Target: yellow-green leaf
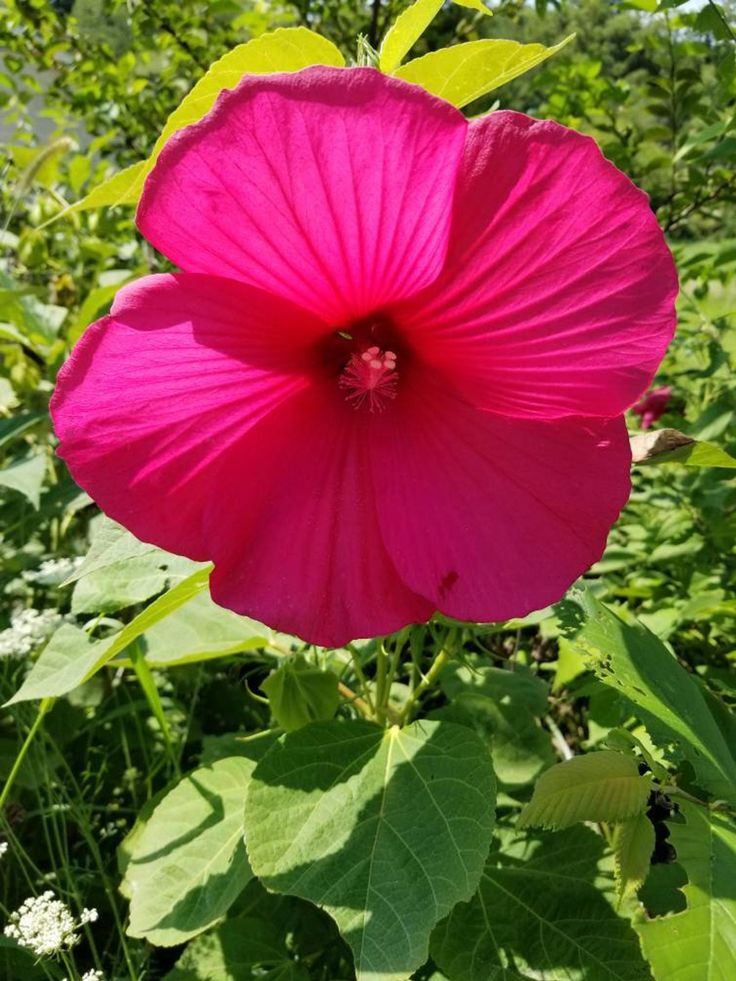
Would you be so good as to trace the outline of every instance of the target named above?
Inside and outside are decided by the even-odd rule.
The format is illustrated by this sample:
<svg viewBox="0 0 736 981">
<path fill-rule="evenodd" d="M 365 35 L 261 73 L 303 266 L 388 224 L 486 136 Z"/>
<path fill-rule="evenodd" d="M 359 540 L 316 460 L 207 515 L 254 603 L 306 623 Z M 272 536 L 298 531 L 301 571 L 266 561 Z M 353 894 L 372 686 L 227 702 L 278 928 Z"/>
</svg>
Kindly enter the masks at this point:
<svg viewBox="0 0 736 981">
<path fill-rule="evenodd" d="M 553 55 L 573 39 L 573 34 L 556 45 L 548 48 L 540 44 L 522 44 L 510 40 L 490 39 L 467 42 L 433 52 L 411 61 L 397 69 L 393 74 L 407 81 L 421 85 L 431 93 L 440 97 L 460 108 L 533 68 Z"/>
<path fill-rule="evenodd" d="M 140 162 L 115 175 L 96 188 L 83 199 L 64 211 L 63 215 L 76 211 L 108 205 L 135 204 L 140 196 L 146 176 L 153 167 L 161 150 L 173 133 L 199 120 L 211 109 L 222 90 L 234 88 L 246 74 L 267 74 L 277 72 L 293 72 L 315 64 L 344 67 L 344 59 L 338 48 L 330 41 L 304 27 L 279 28 L 273 32 L 264 34 L 234 48 L 213 64 L 169 117 L 148 159 Z"/>
<path fill-rule="evenodd" d="M 646 879 L 650 868 L 650 861 L 655 845 L 655 837 L 654 826 L 645 813 L 640 813 L 637 817 L 616 826 L 613 838 L 615 873 L 618 894 L 620 899 L 635 893 Z"/>
<path fill-rule="evenodd" d="M 531 799 L 520 815 L 518 827 L 540 826 L 558 829 L 566 828 L 578 822 L 621 822 L 643 812 L 651 788 L 651 775 L 639 775 L 636 760 L 624 754 L 608 750 L 590 753 L 553 766 L 538 779 Z"/>
<path fill-rule="evenodd" d="M 430 24 L 443 5 L 444 0 L 417 0 L 398 16 L 383 39 L 379 53 L 379 67 L 383 72 L 390 73 L 397 68 L 405 56 Z M 455 0 L 456 4 L 490 15 L 491 11 L 479 0 Z"/>
</svg>

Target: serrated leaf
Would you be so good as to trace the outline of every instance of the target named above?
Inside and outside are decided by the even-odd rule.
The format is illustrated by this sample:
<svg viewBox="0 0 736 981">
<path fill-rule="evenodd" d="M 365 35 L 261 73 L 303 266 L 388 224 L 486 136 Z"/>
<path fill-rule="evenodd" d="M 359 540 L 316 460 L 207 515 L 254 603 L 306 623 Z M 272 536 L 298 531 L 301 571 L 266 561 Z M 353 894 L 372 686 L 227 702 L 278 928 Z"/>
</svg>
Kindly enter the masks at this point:
<svg viewBox="0 0 736 981">
<path fill-rule="evenodd" d="M 564 628 L 568 642 L 581 652 L 602 682 L 624 695 L 657 744 L 669 760 L 676 763 L 685 757 L 693 766 L 698 784 L 718 798 L 736 802 L 736 760 L 711 712 L 697 683 L 669 652 L 660 640 L 640 623 L 627 624 L 587 592 L 570 594 L 571 599 L 558 606 L 559 615 L 568 621 Z"/>
<path fill-rule="evenodd" d="M 27 676 L 18 692 L 5 705 L 46 697 L 57 697 L 68 693 L 90 678 L 102 667 L 158 622 L 208 587 L 211 567 L 199 570 L 153 602 L 118 633 L 99 641 L 91 641 L 86 633 L 69 624 L 64 624 L 54 634 Z"/>
<path fill-rule="evenodd" d="M 635 759 L 622 753 L 604 750 L 577 757 L 555 765 L 543 773 L 535 785 L 532 798 L 522 811 L 518 823 L 519 828 L 534 826 L 562 829 L 579 822 L 619 822 L 643 812 L 651 787 L 650 774 L 640 775 Z"/>
<path fill-rule="evenodd" d="M 669 822 L 670 840 L 677 852 L 677 861 L 687 872 L 688 883 L 683 889 L 688 907 L 682 912 L 635 923 L 646 957 L 650 962 L 656 981 L 731 981 L 736 975 L 736 825 L 725 816 L 686 802 L 680 802 L 681 817 Z"/>
<path fill-rule="evenodd" d="M 246 802 L 246 830 L 249 856 L 255 873 L 269 889 L 296 895 L 316 903 L 330 913 L 353 951 L 358 981 L 403 981 L 427 959 L 429 933 L 436 922 L 460 900 L 469 898 L 477 886 L 490 841 L 494 820 L 495 786 L 489 755 L 481 740 L 468 727 L 422 720 L 405 728 L 385 730 L 364 721 L 313 723 L 286 737 L 273 747 L 256 768 Z"/>
<path fill-rule="evenodd" d="M 498 981 L 520 977 L 572 981 L 649 981 L 650 973 L 642 957 L 637 938 L 628 921 L 618 916 L 611 905 L 611 876 L 602 871 L 604 840 L 583 826 L 548 834 L 517 836 L 503 828 L 489 856 L 478 890 L 470 902 L 459 904 L 432 935 L 431 957 L 453 981 Z"/>
<path fill-rule="evenodd" d="M 312 722 L 332 719 L 339 704 L 338 679 L 334 673 L 311 667 L 301 655 L 288 661 L 271 674 L 261 685 L 268 698 L 271 711 L 278 724 L 288 732 L 298 729 Z"/>
<path fill-rule="evenodd" d="M 175 132 L 199 120 L 212 108 L 221 91 L 234 88 L 246 74 L 266 74 L 276 72 L 292 72 L 316 64 L 344 67 L 344 58 L 332 42 L 304 27 L 287 27 L 264 34 L 236 47 L 214 62 L 170 116 L 149 157 L 116 175 L 95 189 L 83 199 L 65 210 L 58 217 L 89 208 L 127 203 L 134 204 L 138 201 L 147 175 L 152 169 L 162 148 Z"/>
<path fill-rule="evenodd" d="M 401 12 L 389 29 L 381 44 L 379 54 L 379 68 L 386 73 L 393 72 L 433 20 L 443 5 L 444 0 L 416 0 L 407 8 Z M 454 0 L 457 4 L 485 14 L 490 15 L 491 11 L 479 0 Z"/>
<path fill-rule="evenodd" d="M 620 899 L 636 893 L 645 880 L 649 872 L 651 859 L 655 844 L 655 827 L 644 812 L 635 818 L 617 825 L 614 831 L 613 844 L 616 880 Z"/>
<path fill-rule="evenodd" d="M 423 86 L 426 90 L 460 108 L 535 67 L 560 50 L 575 37 L 571 35 L 557 45 L 548 48 L 540 44 L 523 44 L 509 40 L 487 39 L 462 43 L 427 54 L 398 68 L 394 73 L 399 78 Z"/>
<path fill-rule="evenodd" d="M 225 914 L 252 876 L 243 842 L 243 809 L 248 783 L 256 762 L 242 756 L 223 759 L 193 771 L 162 799 L 141 831 L 135 834 L 125 874 L 125 893 L 130 896 L 130 919 L 127 934 L 164 946 L 179 944 L 206 929 Z"/>
</svg>

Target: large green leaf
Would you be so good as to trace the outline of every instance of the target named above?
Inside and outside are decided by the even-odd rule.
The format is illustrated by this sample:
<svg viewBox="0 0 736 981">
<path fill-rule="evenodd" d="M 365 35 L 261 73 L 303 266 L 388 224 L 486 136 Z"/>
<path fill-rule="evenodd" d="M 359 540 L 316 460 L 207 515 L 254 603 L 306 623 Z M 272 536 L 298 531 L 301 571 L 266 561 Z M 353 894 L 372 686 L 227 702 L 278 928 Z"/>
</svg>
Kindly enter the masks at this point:
<svg viewBox="0 0 736 981">
<path fill-rule="evenodd" d="M 332 42 L 304 27 L 288 27 L 264 34 L 234 48 L 213 64 L 169 117 L 148 159 L 140 162 L 115 175 L 62 214 L 104 205 L 135 204 L 140 196 L 147 174 L 151 171 L 162 148 L 175 132 L 199 120 L 211 109 L 222 90 L 234 88 L 245 74 L 266 74 L 276 72 L 294 72 L 311 65 L 320 64 L 340 67 L 344 65 L 343 56 Z"/>
<path fill-rule="evenodd" d="M 736 760 L 708 706 L 697 682 L 677 661 L 658 638 L 640 623 L 632 625 L 624 622 L 589 593 L 576 592 L 558 608 L 569 643 L 584 655 L 600 680 L 627 698 L 653 738 L 669 759 L 675 762 L 685 759 L 692 765 L 699 785 L 717 797 L 736 802 Z"/>
<path fill-rule="evenodd" d="M 687 909 L 679 913 L 636 923 L 644 950 L 657 981 L 731 981 L 736 975 L 736 827 L 733 820 L 684 801 L 680 805 L 681 817 L 670 821 L 670 840 L 676 850 L 678 863 L 687 871 L 688 883 L 683 889 L 687 902 Z"/>
<path fill-rule="evenodd" d="M 445 0 L 416 0 L 409 7 L 400 13 L 386 34 L 380 46 L 379 59 L 379 67 L 383 72 L 390 73 L 394 71 L 443 6 Z M 491 11 L 479 0 L 455 0 L 456 4 L 490 15 Z"/>
<path fill-rule="evenodd" d="M 453 981 L 500 981 L 520 976 L 555 981 L 642 981 L 651 978 L 630 923 L 617 915 L 611 904 L 612 885 L 610 873 L 601 870 L 604 841 L 588 828 L 581 826 L 536 837 L 516 836 L 505 829 L 490 855 L 477 892 L 470 902 L 459 904 L 432 935 L 431 950 L 433 959 Z"/>
<path fill-rule="evenodd" d="M 208 591 L 201 591 L 171 614 L 148 629 L 143 636 L 142 642 L 147 662 L 152 666 L 165 667 L 193 663 L 268 646 L 272 642 L 273 632 L 263 625 L 219 606 L 213 602 Z"/>
<path fill-rule="evenodd" d="M 108 662 L 158 622 L 208 587 L 210 566 L 197 571 L 151 604 L 118 633 L 99 641 L 91 641 L 85 632 L 69 624 L 65 624 L 56 631 L 27 676 L 18 692 L 8 701 L 8 705 L 27 700 L 64 695 L 86 681 Z"/>
<path fill-rule="evenodd" d="M 243 755 L 220 760 L 192 772 L 162 799 L 143 828 L 132 837 L 124 885 L 125 892 L 130 898 L 129 934 L 163 946 L 178 944 L 204 930 L 223 916 L 251 878 L 243 837 L 243 808 L 248 784 L 255 762 Z"/>
<path fill-rule="evenodd" d="M 651 775 L 640 775 L 636 760 L 622 753 L 606 750 L 585 754 L 555 765 L 543 773 L 536 783 L 531 801 L 524 808 L 518 822 L 519 828 L 534 826 L 562 829 L 582 821 L 603 822 L 616 822 L 625 820 L 643 812 L 651 789 Z"/>
<path fill-rule="evenodd" d="M 649 872 L 651 859 L 655 846 L 655 828 L 645 812 L 616 826 L 613 839 L 615 870 L 619 896 L 623 898 L 636 892 L 646 879 Z"/>
<path fill-rule="evenodd" d="M 464 106 L 533 68 L 550 57 L 571 41 L 575 35 L 571 35 L 556 45 L 548 48 L 540 44 L 523 44 L 509 40 L 488 39 L 466 42 L 432 52 L 399 67 L 394 74 L 406 81 L 421 85 L 430 92 L 458 107 Z"/>
<path fill-rule="evenodd" d="M 269 751 L 255 771 L 246 803 L 246 829 L 249 855 L 254 871 L 269 889 L 310 899 L 331 914 L 353 951 L 358 981 L 403 981 L 426 960 L 430 930 L 459 900 L 470 898 L 478 883 L 491 838 L 494 817 L 495 787 L 489 753 L 480 738 L 467 727 L 424 720 L 401 730 L 395 727 L 385 731 L 365 721 L 313 723 L 284 738 Z"/>
</svg>

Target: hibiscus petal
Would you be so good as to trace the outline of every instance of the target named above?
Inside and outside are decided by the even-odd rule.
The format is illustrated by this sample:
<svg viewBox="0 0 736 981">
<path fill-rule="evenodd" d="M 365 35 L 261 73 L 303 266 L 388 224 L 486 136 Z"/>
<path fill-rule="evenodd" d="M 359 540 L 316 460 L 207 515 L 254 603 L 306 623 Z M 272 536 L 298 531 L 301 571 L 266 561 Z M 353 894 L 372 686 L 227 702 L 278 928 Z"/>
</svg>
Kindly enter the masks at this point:
<svg viewBox="0 0 736 981">
<path fill-rule="evenodd" d="M 470 125 L 464 162 L 460 172 L 447 263 L 441 275 L 419 296 L 401 306 L 394 315 L 426 357 L 452 374 L 463 394 L 485 408 L 514 416 L 552 418 L 568 414 L 614 416 L 631 404 L 649 384 L 674 333 L 677 280 L 674 263 L 645 195 L 603 157 L 594 141 L 553 122 L 540 122 L 513 112 L 496 112 Z"/>
<path fill-rule="evenodd" d="M 213 481 L 219 463 L 258 421 L 309 384 L 309 360 L 314 341 L 326 328 L 312 315 L 285 301 L 234 281 L 200 274 L 151 275 L 119 291 L 110 315 L 89 327 L 60 373 L 51 409 L 60 449 L 76 481 L 91 494 L 103 510 L 143 540 L 202 561 L 211 557 L 201 533 L 206 502 L 221 490 Z M 255 479 L 260 461 L 248 460 Z"/>
<path fill-rule="evenodd" d="M 296 73 L 246 77 L 234 90 L 223 93 L 205 119 L 171 137 L 147 181 L 137 216 L 138 226 L 153 245 L 186 271 L 232 276 L 287 298 L 338 325 L 366 315 L 387 302 L 406 297 L 427 285 L 440 272 L 446 252 L 453 192 L 468 125 L 458 111 L 423 90 L 370 69 L 312 67 Z"/>
<path fill-rule="evenodd" d="M 279 408 L 249 433 L 237 458 L 231 460 L 220 481 L 220 492 L 210 511 L 207 533 L 215 568 L 211 581 L 212 596 L 219 604 L 320 645 L 336 647 L 358 637 L 388 634 L 409 623 L 428 620 L 435 606 L 412 592 L 399 577 L 383 543 L 378 524 L 369 451 L 372 415 L 353 411 L 331 386 L 314 386 Z M 252 479 L 252 461 L 256 461 L 268 480 Z"/>
<path fill-rule="evenodd" d="M 402 578 L 412 590 L 431 598 L 442 613 L 464 620 L 496 621 L 524 615 L 560 599 L 567 587 L 602 555 L 608 533 L 629 495 L 630 450 L 623 420 L 567 418 L 550 421 L 503 417 L 468 405 L 426 379 L 423 385 L 395 401 L 395 412 L 382 417 L 372 447 L 379 518 L 386 546 Z"/>
</svg>

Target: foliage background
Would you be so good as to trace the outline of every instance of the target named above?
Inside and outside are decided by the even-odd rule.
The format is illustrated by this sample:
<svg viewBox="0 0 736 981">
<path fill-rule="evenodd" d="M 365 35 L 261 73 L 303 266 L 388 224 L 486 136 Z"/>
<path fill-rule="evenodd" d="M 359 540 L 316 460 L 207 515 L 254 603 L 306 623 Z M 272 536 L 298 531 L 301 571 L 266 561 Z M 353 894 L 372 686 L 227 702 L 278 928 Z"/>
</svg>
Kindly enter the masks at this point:
<svg viewBox="0 0 736 981">
<path fill-rule="evenodd" d="M 65 620 L 104 638 L 135 617 L 149 600 L 184 577 L 168 559 L 144 554 L 65 588 L 60 585 L 101 527 L 93 506 L 56 458 L 46 409 L 57 370 L 85 326 L 107 308 L 116 289 L 131 278 L 163 268 L 162 261 L 135 232 L 131 207 L 81 212 L 38 229 L 110 174 L 147 156 L 171 111 L 212 62 L 235 45 L 276 27 L 302 24 L 326 34 L 351 58 L 360 32 L 374 45 L 405 3 L 384 3 L 131 0 L 4 0 L 0 40 L 0 552 L 0 684 L 3 701 L 14 693 L 49 634 Z M 596 136 L 606 154 L 647 191 L 675 252 L 682 280 L 678 334 L 658 379 L 674 389 L 663 423 L 734 452 L 736 332 L 736 51 L 733 4 L 685 6 L 675 0 L 537 0 L 537 4 L 506 0 L 491 18 L 448 4 L 415 47 L 417 54 L 459 41 L 503 37 L 553 44 L 574 30 L 578 38 L 552 60 L 468 108 L 472 114 L 497 104 L 556 120 Z M 64 961 L 35 962 L 10 947 L 0 947 L 0 964 L 7 978 L 76 977 L 95 967 L 111 978 L 218 977 L 217 952 L 157 946 L 126 933 L 128 903 L 117 887 L 134 842 L 125 838 L 183 772 L 228 754 L 233 734 L 268 729 L 272 711 L 261 686 L 284 653 L 278 638 L 220 622 L 192 640 L 191 625 L 178 622 L 148 641 L 162 656 L 143 667 L 135 643 L 102 672 L 48 707 L 0 817 L 0 836 L 11 845 L 2 862 L 0 900 L 5 915 L 29 895 L 51 888 L 75 910 L 94 905 L 102 917 Z M 736 487 L 728 469 L 668 466 L 637 469 L 634 494 L 590 580 L 599 599 L 650 628 L 712 702 L 725 712 L 736 703 L 733 663 L 736 656 Z M 594 675 L 562 629 L 560 612 L 547 611 L 522 623 L 464 630 L 459 652 L 511 675 L 539 679 L 542 705 L 503 683 L 487 696 L 485 728 L 502 788 L 500 803 L 511 818 L 531 795 L 534 778 L 561 756 L 594 751 L 623 730 L 663 762 L 662 745 L 625 698 Z M 329 918 L 309 903 L 267 896 L 253 880 L 231 911 L 256 936 L 270 930 L 283 958 L 269 978 L 351 978 L 351 955 Z M 691 873 L 679 860 L 670 802 L 652 799 L 647 819 L 657 834 L 650 874 L 626 915 L 643 917 L 686 910 L 687 899 L 679 889 Z M 577 889 L 556 899 L 573 910 L 598 880 L 598 842 L 580 824 L 560 838 L 562 854 L 581 856 Z M 37 716 L 38 705 L 21 702 L 0 715 L 0 776 L 7 777 Z M 552 943 L 540 977 L 602 979 L 594 967 L 573 965 L 567 947 Z M 432 944 L 433 960 L 415 977 L 440 979 L 455 960 L 447 927 Z M 469 692 L 448 684 L 424 706 L 427 712 L 461 715 Z M 656 980 L 669 978 L 667 961 L 643 930 L 644 947 Z M 523 937 L 503 936 L 504 947 L 517 951 L 518 965 L 536 965 Z M 322 652 L 306 651 L 311 666 L 349 672 Z M 41 612 L 22 639 L 16 621 L 22 608 Z M 502 868 L 519 849 L 502 829 Z M 541 873 L 550 877 L 540 837 L 523 846 L 539 852 Z M 434 640 L 422 633 L 411 654 L 421 658 Z M 736 955 L 734 928 L 720 958 Z M 698 961 L 685 981 L 730 974 L 699 973 Z M 257 977 L 241 964 L 231 977 Z M 723 886 L 722 905 L 734 901 L 733 891 Z M 361 655 L 370 675 L 371 650 Z"/>
</svg>

